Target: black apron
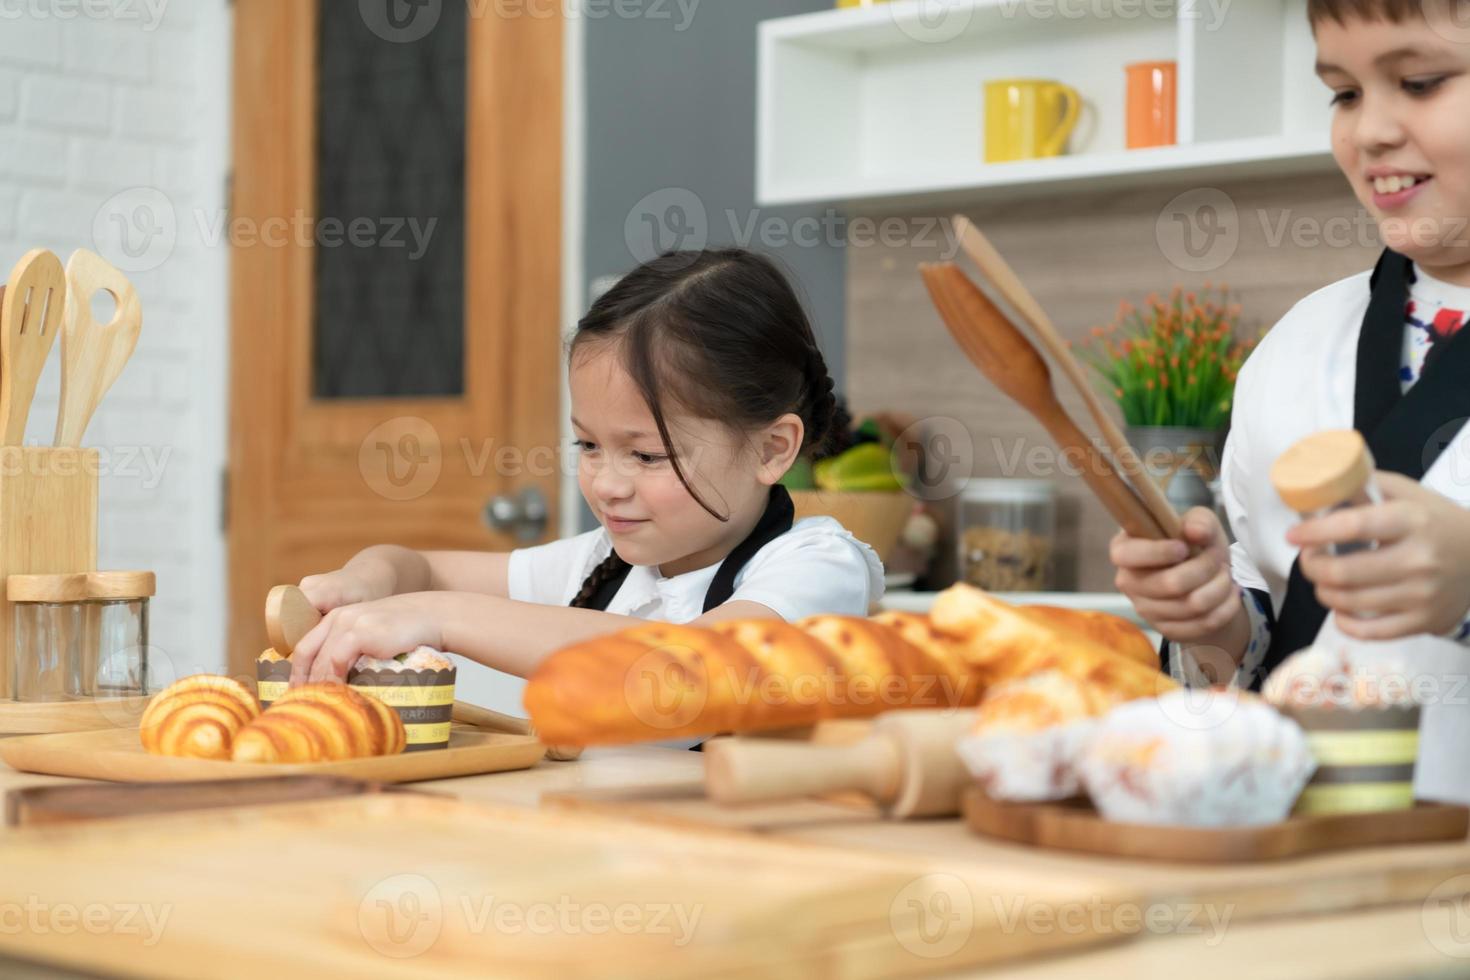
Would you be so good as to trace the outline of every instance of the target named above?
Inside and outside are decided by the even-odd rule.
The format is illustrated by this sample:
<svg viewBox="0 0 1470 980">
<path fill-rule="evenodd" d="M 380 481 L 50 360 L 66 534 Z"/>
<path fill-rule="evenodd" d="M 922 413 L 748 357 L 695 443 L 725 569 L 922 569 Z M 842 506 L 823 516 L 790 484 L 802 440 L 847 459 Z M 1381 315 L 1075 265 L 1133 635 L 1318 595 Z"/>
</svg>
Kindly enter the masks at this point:
<svg viewBox="0 0 1470 980">
<path fill-rule="evenodd" d="M 794 505 L 786 487 L 776 483 L 771 488 L 766 508 L 758 522 L 748 535 L 721 563 L 706 593 L 702 609 L 707 612 L 729 600 L 734 592 L 734 584 L 737 574 L 760 549 L 792 528 L 794 521 Z M 631 569 L 626 564 L 620 574 L 611 577 L 591 598 L 585 608 L 605 611 L 621 587 Z M 696 751 L 702 750 L 702 743 L 691 748 Z"/>
<path fill-rule="evenodd" d="M 1418 381 L 1404 394 L 1400 374 L 1408 289 L 1414 278 L 1411 260 L 1386 248 L 1370 278 L 1371 298 L 1358 341 L 1354 403 L 1354 428 L 1364 435 L 1378 468 L 1420 480 L 1470 417 L 1470 329 L 1461 329 L 1434 351 Z M 1271 642 L 1257 675 L 1249 679 L 1253 690 L 1290 654 L 1313 643 L 1327 612 L 1317 600 L 1312 583 L 1302 575 L 1299 559 L 1293 563 L 1284 600 L 1273 625 Z"/>
</svg>

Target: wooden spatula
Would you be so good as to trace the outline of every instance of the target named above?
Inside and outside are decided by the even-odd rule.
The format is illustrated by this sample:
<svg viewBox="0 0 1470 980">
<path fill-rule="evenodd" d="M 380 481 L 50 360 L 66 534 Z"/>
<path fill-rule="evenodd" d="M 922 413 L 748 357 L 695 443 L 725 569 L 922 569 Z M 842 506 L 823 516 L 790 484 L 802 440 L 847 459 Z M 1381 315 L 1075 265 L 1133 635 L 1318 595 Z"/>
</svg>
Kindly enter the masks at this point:
<svg viewBox="0 0 1470 980">
<path fill-rule="evenodd" d="M 136 346 L 142 322 L 141 304 L 132 286 L 120 272 L 95 253 L 78 249 L 67 263 L 66 274 L 70 289 L 62 335 L 62 366 L 60 405 L 54 442 L 56 446 L 79 446 L 84 432 L 102 398 L 121 372 Z M 92 297 L 100 290 L 106 290 L 115 299 L 116 311 L 111 323 L 97 325 L 92 314 Z"/>
<path fill-rule="evenodd" d="M 1108 460 L 1078 428 L 1057 399 L 1051 385 L 1049 368 L 1034 347 L 974 283 L 953 263 L 921 264 L 920 270 L 935 306 L 956 341 L 985 376 L 1042 423 L 1063 455 L 1077 453 L 1082 477 L 1120 525 L 1132 536 L 1159 540 L 1166 536 L 1152 514 Z"/>
<path fill-rule="evenodd" d="M 67 279 L 60 260 L 48 250 L 38 249 L 25 254 L 12 271 L 0 310 L 0 445 L 15 446 L 23 442 L 28 415 L 38 380 L 55 339 L 61 331 L 67 296 Z"/>
<path fill-rule="evenodd" d="M 1107 412 L 1081 366 L 1039 303 L 984 234 L 964 215 L 956 215 L 953 222 L 965 252 L 997 290 L 1031 327 L 1046 349 L 1060 364 L 1064 374 L 1083 398 L 1084 403 L 1118 462 L 1124 476 L 1128 479 L 1166 535 L 1174 539 L 1181 535 L 1180 519 L 1163 490 L 1146 470 L 1132 447 Z"/>
<path fill-rule="evenodd" d="M 320 622 L 322 616 L 298 586 L 278 585 L 269 591 L 265 607 L 267 633 L 273 647 L 284 656 L 289 656 L 301 639 Z M 487 730 L 512 734 L 535 735 L 534 730 L 529 721 L 456 700 L 452 710 L 451 720 Z M 582 749 L 573 747 L 547 747 L 547 757 L 559 761 L 570 761 L 580 757 Z"/>
<path fill-rule="evenodd" d="M 967 732 L 975 719 L 971 710 L 929 709 L 888 712 L 874 719 L 871 736 L 850 745 L 823 745 L 745 737 L 713 739 L 703 745 L 706 793 L 721 804 L 740 804 L 851 791 L 868 795 L 883 808 L 885 816 L 900 818 L 954 815 L 959 812 L 963 791 L 971 780 L 954 748 L 957 740 Z"/>
</svg>

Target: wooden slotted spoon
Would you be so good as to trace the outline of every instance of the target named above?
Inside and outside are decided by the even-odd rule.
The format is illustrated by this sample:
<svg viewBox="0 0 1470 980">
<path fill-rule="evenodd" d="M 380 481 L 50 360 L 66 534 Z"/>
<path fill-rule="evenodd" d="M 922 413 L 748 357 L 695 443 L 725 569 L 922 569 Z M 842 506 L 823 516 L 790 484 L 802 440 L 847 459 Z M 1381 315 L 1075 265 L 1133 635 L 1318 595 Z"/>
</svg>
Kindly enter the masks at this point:
<svg viewBox="0 0 1470 980">
<path fill-rule="evenodd" d="M 1060 364 L 1064 373 L 1082 397 L 1087 408 L 1117 460 L 1122 471 L 1168 538 L 1179 538 L 1182 533 L 1180 519 L 1163 490 L 1143 466 L 1135 451 L 1108 414 L 1080 365 L 1039 303 L 984 234 L 962 214 L 952 219 L 963 249 L 1001 295 L 1031 327 L 1046 349 Z"/>
<path fill-rule="evenodd" d="M 62 367 L 60 405 L 54 442 L 57 447 L 80 446 L 82 437 L 100 401 L 121 372 L 136 346 L 142 322 L 141 304 L 135 291 L 124 275 L 98 255 L 86 250 L 76 250 L 67 264 L 66 275 L 70 287 L 62 339 Z M 106 324 L 95 323 L 90 302 L 99 289 L 111 294 L 117 305 L 113 320 Z"/>
<path fill-rule="evenodd" d="M 27 420 L 39 376 L 62 325 L 67 298 L 67 279 L 60 260 L 48 250 L 38 249 L 26 254 L 14 268 L 0 305 L 0 445 L 17 446 L 23 442 Z"/>
<path fill-rule="evenodd" d="M 1155 539 L 1166 537 L 1157 520 L 1107 459 L 1069 417 L 1053 391 L 1049 369 L 1037 350 L 974 283 L 953 263 L 920 264 L 920 270 L 931 297 L 946 326 L 970 359 L 998 388 L 1040 421 L 1063 454 L 1078 453 L 1082 477 L 1115 519 L 1131 536 Z"/>
</svg>

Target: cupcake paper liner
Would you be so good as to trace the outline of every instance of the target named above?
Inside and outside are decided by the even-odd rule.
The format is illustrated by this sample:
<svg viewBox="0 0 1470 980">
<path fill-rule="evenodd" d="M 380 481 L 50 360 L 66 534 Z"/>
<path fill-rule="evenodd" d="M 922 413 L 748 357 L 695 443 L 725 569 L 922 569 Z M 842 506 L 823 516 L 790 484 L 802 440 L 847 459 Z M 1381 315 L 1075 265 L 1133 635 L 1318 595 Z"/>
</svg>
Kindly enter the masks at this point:
<svg viewBox="0 0 1470 980">
<path fill-rule="evenodd" d="M 1033 731 L 995 731 L 965 736 L 956 742 L 956 750 L 968 770 L 989 798 L 1013 802 L 1037 802 L 1064 799 L 1079 794 L 1080 782 L 1076 765 L 1083 749 L 1098 726 L 1095 719 L 1085 719 Z"/>
<path fill-rule="evenodd" d="M 412 752 L 446 748 L 449 742 L 457 668 L 435 670 L 351 669 L 347 676 L 347 684 L 360 692 L 374 697 L 398 713 L 407 731 L 407 752 Z"/>
<path fill-rule="evenodd" d="M 1317 771 L 1302 793 L 1295 812 L 1306 815 L 1401 810 L 1414 806 L 1413 784 L 1418 753 L 1420 707 L 1410 706 L 1355 710 L 1336 708 L 1283 708 L 1283 713 L 1297 722 L 1306 732 L 1308 745 L 1317 763 Z"/>
</svg>

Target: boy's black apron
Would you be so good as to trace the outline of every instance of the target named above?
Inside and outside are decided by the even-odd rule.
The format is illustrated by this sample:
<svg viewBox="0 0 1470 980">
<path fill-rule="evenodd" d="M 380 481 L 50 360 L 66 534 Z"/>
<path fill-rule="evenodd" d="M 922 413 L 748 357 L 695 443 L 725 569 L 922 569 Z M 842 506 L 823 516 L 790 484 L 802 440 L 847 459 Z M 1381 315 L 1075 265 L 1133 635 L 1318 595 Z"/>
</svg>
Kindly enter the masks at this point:
<svg viewBox="0 0 1470 980">
<path fill-rule="evenodd" d="M 766 508 L 760 519 L 749 534 L 721 563 L 707 590 L 702 609 L 707 612 L 729 600 L 734 592 L 734 584 L 737 574 L 760 549 L 791 529 L 794 523 L 794 505 L 786 487 L 776 483 L 771 488 Z M 612 577 L 591 597 L 585 608 L 605 611 L 631 570 L 631 566 L 625 566 L 621 573 Z M 696 751 L 701 749 L 701 744 L 691 747 Z"/>
<path fill-rule="evenodd" d="M 1386 248 L 1370 279 L 1371 296 L 1357 345 L 1353 427 L 1364 435 L 1378 468 L 1420 480 L 1470 416 L 1470 329 L 1459 330 L 1427 363 L 1422 376 L 1405 394 L 1402 390 L 1400 375 L 1409 286 L 1415 279 L 1410 259 Z M 1311 582 L 1302 575 L 1299 560 L 1293 563 L 1282 607 L 1273 624 L 1270 647 L 1256 675 L 1250 678 L 1250 688 L 1258 690 L 1266 677 L 1291 653 L 1312 643 L 1327 614 L 1317 599 Z M 1265 609 L 1271 610 L 1270 597 L 1259 591 Z"/>
</svg>

